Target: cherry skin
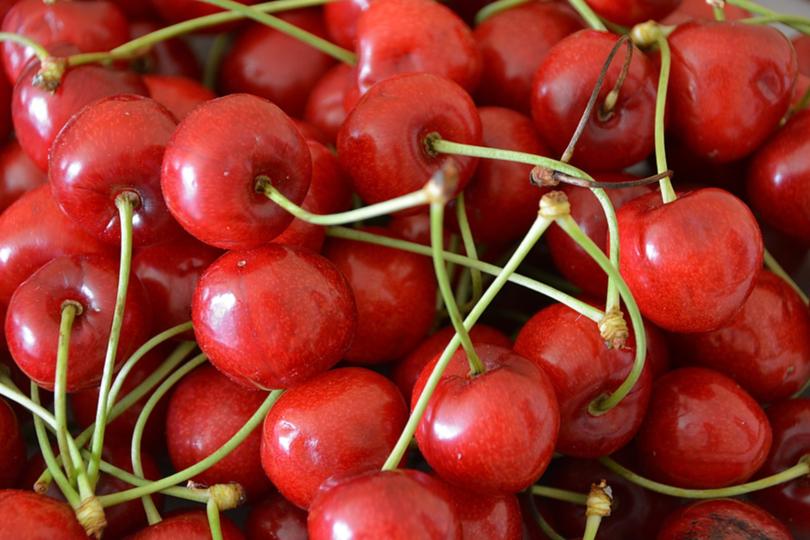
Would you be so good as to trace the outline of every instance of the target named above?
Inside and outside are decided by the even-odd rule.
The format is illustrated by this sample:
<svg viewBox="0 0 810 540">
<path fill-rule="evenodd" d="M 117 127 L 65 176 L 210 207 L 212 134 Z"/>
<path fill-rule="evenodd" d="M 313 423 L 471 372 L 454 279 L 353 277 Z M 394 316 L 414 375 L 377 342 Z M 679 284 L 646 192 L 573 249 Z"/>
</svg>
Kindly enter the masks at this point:
<svg viewBox="0 0 810 540">
<path fill-rule="evenodd" d="M 135 69 L 141 72 L 164 76 L 183 76 L 197 81 L 202 77 L 201 68 L 191 47 L 183 39 L 173 38 L 154 43 L 145 55 L 137 59 L 133 62 Z M 160 29 L 161 25 L 152 21 L 136 20 L 130 24 L 130 38 L 135 39 Z"/>
<path fill-rule="evenodd" d="M 659 20 L 665 17 L 678 8 L 682 0 L 588 0 L 588 4 L 600 16 L 612 22 L 629 27 L 650 20 Z"/>
<path fill-rule="evenodd" d="M 600 334 L 597 324 L 562 304 L 554 304 L 538 312 L 521 328 L 513 349 L 534 363 L 546 373 L 553 386 L 560 407 L 561 425 L 556 451 L 572 456 L 593 458 L 610 454 L 627 444 L 636 434 L 644 418 L 651 391 L 651 380 L 649 369 L 644 369 L 637 383 L 621 403 L 606 413 L 597 416 L 589 413 L 589 406 L 596 399 L 615 390 L 624 380 L 631 369 L 635 354 L 634 343 L 631 336 L 625 348 L 609 350 Z"/>
<path fill-rule="evenodd" d="M 771 428 L 761 407 L 731 379 L 717 372 L 703 368 L 683 368 L 667 373 L 656 382 L 646 417 L 638 436 L 637 444 L 642 465 L 651 478 L 665 483 L 688 488 L 715 488 L 746 482 L 766 460 L 772 439 Z"/>
<path fill-rule="evenodd" d="M 552 456 L 560 427 L 559 410 L 552 385 L 544 373 L 530 361 L 506 348 L 483 344 L 475 348 L 487 371 L 471 377 L 466 355 L 461 349 L 453 356 L 429 402 L 416 432 L 418 446 L 426 460 L 439 476 L 452 484 L 478 492 L 500 494 L 516 493 L 530 486 L 545 470 Z M 436 363 L 435 360 L 426 366 L 416 383 L 411 402 L 416 403 Z"/>
<path fill-rule="evenodd" d="M 51 146 L 49 176 L 53 194 L 63 211 L 92 234 L 110 243 L 117 244 L 121 242 L 121 226 L 115 200 L 121 194 L 128 193 L 137 197 L 132 216 L 133 243 L 137 245 L 149 244 L 178 229 L 164 203 L 160 185 L 160 172 L 165 147 L 176 127 L 176 121 L 167 109 L 152 99 L 133 95 L 119 95 L 100 100 L 85 108 L 71 119 L 60 132 Z"/>
<path fill-rule="evenodd" d="M 332 41 L 344 48 L 351 50 L 355 50 L 357 30 L 357 21 L 364 11 L 368 9 L 373 0 L 337 0 L 327 3 L 324 7 L 324 20 L 329 35 Z"/>
<path fill-rule="evenodd" d="M 777 28 L 731 22 L 702 22 L 681 25 L 668 37 L 672 52 L 672 64 L 669 86 L 668 105 L 673 131 L 698 155 L 716 162 L 728 162 L 744 157 L 760 146 L 777 125 L 787 110 L 797 73 L 796 55 L 789 40 Z"/>
<path fill-rule="evenodd" d="M 160 522 L 144 529 L 129 537 L 128 540 L 211 540 L 211 534 L 208 519 L 205 511 L 191 511 L 165 518 Z M 223 540 L 243 540 L 244 536 L 236 525 L 226 515 L 220 515 L 221 529 Z"/>
<path fill-rule="evenodd" d="M 68 393 L 96 386 L 101 379 L 109 331 L 112 321 L 118 281 L 118 262 L 111 258 L 99 255 L 75 256 L 56 258 L 38 270 L 16 290 L 9 303 L 5 323 L 5 332 L 9 350 L 16 363 L 28 377 L 44 388 L 53 390 L 58 338 L 63 302 L 76 301 L 82 308 L 82 313 L 76 316 L 71 333 L 66 388 Z M 119 365 L 149 334 L 147 309 L 142 287 L 135 277 L 130 279 L 116 360 Z"/>
<path fill-rule="evenodd" d="M 26 461 L 26 450 L 22 432 L 13 409 L 4 399 L 0 398 L 0 462 L 2 466 L 0 470 L 0 489 L 15 487 Z"/>
<path fill-rule="evenodd" d="M 395 445 L 408 417 L 408 409 L 402 396 L 394 384 L 381 375 L 363 368 L 342 368 L 326 372 L 286 392 L 269 412 L 264 422 L 261 450 L 262 464 L 267 475 L 285 498 L 302 508 L 309 507 L 323 482 L 333 476 L 346 477 L 380 468 Z"/>
<path fill-rule="evenodd" d="M 471 492 L 448 485 L 454 501 L 456 513 L 461 522 L 462 540 L 473 540 L 485 538 L 489 540 L 522 540 L 522 520 L 519 502 L 516 496 L 511 494 L 501 495 L 487 495 Z"/>
<path fill-rule="evenodd" d="M 527 114 L 531 113 L 530 100 L 533 75 L 552 46 L 570 34 L 583 28 L 582 21 L 571 8 L 562 3 L 531 1 L 494 14 L 474 29 L 473 33 L 482 57 L 482 78 L 476 93 L 477 103 L 506 107 Z"/>
<path fill-rule="evenodd" d="M 0 140 L 3 141 L 8 139 L 13 127 L 11 116 L 11 107 L 10 107 L 13 91 L 13 85 L 4 77 L 0 75 Z"/>
<path fill-rule="evenodd" d="M 66 504 L 33 492 L 7 489 L 9 490 L 0 490 L 0 537 L 7 538 L 24 538 L 28 540 L 51 540 L 57 538 L 61 540 L 87 540 L 87 535 L 82 527 L 77 521 L 73 510 Z"/>
<path fill-rule="evenodd" d="M 762 264 L 763 248 L 760 230 L 748 207 L 730 193 L 714 188 L 705 188 L 680 194 L 679 199 L 664 205 L 658 193 L 650 193 L 627 203 L 617 212 L 620 246 L 620 270 L 643 315 L 665 330 L 680 332 L 702 332 L 714 330 L 727 323 L 739 310 L 751 291 Z"/>
<path fill-rule="evenodd" d="M 800 74 L 806 75 L 810 75 L 810 39 L 802 35 L 793 36 L 792 43 L 796 52 L 799 70 Z"/>
<path fill-rule="evenodd" d="M 110 0 L 120 8 L 130 21 L 140 21 L 146 19 L 152 18 L 156 16 L 155 10 L 151 2 L 143 2 L 140 0 Z M 138 24 L 137 22 L 132 25 Z"/>
<path fill-rule="evenodd" d="M 174 217 L 188 232 L 203 242 L 225 249 L 249 249 L 269 242 L 289 225 L 293 216 L 255 190 L 257 177 L 265 176 L 288 198 L 297 204 L 302 202 L 309 187 L 311 174 L 311 158 L 303 137 L 295 126 L 279 108 L 266 100 L 246 94 L 234 94 L 206 102 L 191 112 L 177 128 L 166 149 L 161 182 L 166 203 Z M 218 129 L 212 132 L 211 125 L 218 125 Z"/>
<path fill-rule="evenodd" d="M 453 163 L 458 172 L 457 192 L 464 188 L 474 170 L 477 160 L 460 156 L 431 155 L 426 147 L 425 138 L 433 132 L 450 141 L 477 145 L 481 143 L 481 122 L 472 99 L 457 85 L 447 79 L 429 73 L 401 75 L 382 81 L 363 96 L 346 119 L 338 134 L 337 147 L 341 164 L 351 177 L 354 189 L 366 203 L 374 203 L 386 200 L 418 190 L 447 162 Z"/>
<path fill-rule="evenodd" d="M 253 505 L 250 510 L 245 525 L 247 540 L 307 540 L 307 513 L 289 502 L 279 494 L 275 493 L 262 501 Z"/>
<path fill-rule="evenodd" d="M 355 84 L 356 72 L 352 67 L 345 64 L 338 64 L 328 70 L 313 87 L 308 97 L 304 112 L 304 119 L 317 128 L 332 142 L 336 141 L 338 132 L 346 117 L 347 113 L 344 103 L 345 97 L 350 88 Z M 326 6 L 336 5 L 341 2 L 332 2 Z"/>
<path fill-rule="evenodd" d="M 222 9 L 213 5 L 195 0 L 161 0 L 150 2 L 165 21 L 171 23 L 176 23 L 216 13 L 222 11 Z M 238 0 L 240 3 L 249 5 L 257 3 L 259 0 Z M 208 29 L 215 31 L 221 30 L 223 26 L 216 26 Z"/>
<path fill-rule="evenodd" d="M 669 15 L 661 21 L 661 24 L 674 26 L 691 21 L 714 21 L 715 19 L 712 7 L 703 0 L 682 0 L 677 8 Z M 746 18 L 751 16 L 747 11 L 737 6 L 726 3 L 723 7 L 723 9 L 726 20 L 731 21 Z"/>
<path fill-rule="evenodd" d="M 0 214 L 23 194 L 47 182 L 47 177 L 27 156 L 16 141 L 10 141 L 0 152 Z"/>
<path fill-rule="evenodd" d="M 753 504 L 733 499 L 720 499 L 716 500 L 699 501 L 672 514 L 665 522 L 658 534 L 657 540 L 680 540 L 688 538 L 721 538 L 731 540 L 761 538 L 771 540 L 792 540 L 793 538 L 785 526 L 772 515 Z"/>
<path fill-rule="evenodd" d="M 312 503 L 308 519 L 308 532 L 311 540 L 336 540 L 340 538 L 385 538 L 391 540 L 461 540 L 461 524 L 455 512 L 452 497 L 447 488 L 439 481 L 424 473 L 413 470 L 402 469 L 393 471 L 381 471 L 368 473 L 344 480 L 328 490 L 321 491 Z"/>
<path fill-rule="evenodd" d="M 350 286 L 337 268 L 326 259 L 306 249 L 270 244 L 262 248 L 244 252 L 229 252 L 213 263 L 200 279 L 192 304 L 192 317 L 197 342 L 217 369 L 241 384 L 267 389 L 282 388 L 297 384 L 335 365 L 348 349 L 354 334 L 357 317 L 356 309 Z"/>
<path fill-rule="evenodd" d="M 168 109 L 178 121 L 182 121 L 197 106 L 216 97 L 213 92 L 195 80 L 186 77 L 165 75 L 144 75 L 143 81 L 147 88 L 150 97 Z"/>
</svg>

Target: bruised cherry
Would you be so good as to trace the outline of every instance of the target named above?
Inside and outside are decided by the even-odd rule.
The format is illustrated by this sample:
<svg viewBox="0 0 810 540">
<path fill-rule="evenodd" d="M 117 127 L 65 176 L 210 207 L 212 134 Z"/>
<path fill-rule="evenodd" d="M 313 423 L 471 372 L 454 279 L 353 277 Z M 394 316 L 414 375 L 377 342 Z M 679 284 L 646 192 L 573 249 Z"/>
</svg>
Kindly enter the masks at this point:
<svg viewBox="0 0 810 540">
<path fill-rule="evenodd" d="M 24 538 L 28 540 L 51 540 L 57 538 L 61 540 L 87 540 L 87 535 L 82 527 L 77 521 L 73 510 L 66 504 L 33 492 L 7 489 L 0 491 L 0 538 Z"/>
<path fill-rule="evenodd" d="M 213 92 L 195 80 L 181 76 L 149 74 L 143 76 L 143 81 L 147 88 L 150 97 L 168 109 L 178 121 L 182 121 L 197 106 L 216 97 Z"/>
<path fill-rule="evenodd" d="M 719 499 L 697 502 L 675 512 L 665 521 L 657 536 L 657 540 L 683 540 L 689 538 L 753 539 L 758 538 L 772 540 L 792 540 L 793 538 L 785 526 L 772 515 L 751 503 L 733 499 Z"/>
<path fill-rule="evenodd" d="M 211 540 L 211 534 L 208 519 L 205 511 L 191 511 L 167 517 L 158 523 L 145 528 L 128 538 L 128 540 Z M 223 515 L 220 517 L 222 536 L 223 540 L 243 540 L 244 536 L 236 525 L 227 517 Z"/>
<path fill-rule="evenodd" d="M 245 531 L 248 540 L 307 540 L 307 512 L 295 506 L 278 493 L 273 493 L 263 500 L 251 506 L 245 525 Z"/>
<path fill-rule="evenodd" d="M 0 152 L 0 214 L 23 194 L 47 182 L 47 177 L 27 156 L 16 141 L 10 141 Z"/>
</svg>

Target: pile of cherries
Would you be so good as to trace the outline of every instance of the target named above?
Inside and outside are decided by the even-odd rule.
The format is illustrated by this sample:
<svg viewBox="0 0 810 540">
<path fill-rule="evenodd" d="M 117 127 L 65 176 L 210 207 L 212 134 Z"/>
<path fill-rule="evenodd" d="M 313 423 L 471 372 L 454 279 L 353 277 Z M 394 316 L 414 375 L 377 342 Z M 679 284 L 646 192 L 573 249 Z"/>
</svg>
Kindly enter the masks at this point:
<svg viewBox="0 0 810 540">
<path fill-rule="evenodd" d="M 0 0 L 3 72 L 0 83 L 0 294 L 0 539 L 399 539 L 810 539 L 810 399 L 801 397 L 810 382 L 810 315 L 805 281 L 810 258 L 810 17 L 780 14 L 750 0 L 374 0 L 279 0 L 263 3 L 224 0 Z"/>
</svg>

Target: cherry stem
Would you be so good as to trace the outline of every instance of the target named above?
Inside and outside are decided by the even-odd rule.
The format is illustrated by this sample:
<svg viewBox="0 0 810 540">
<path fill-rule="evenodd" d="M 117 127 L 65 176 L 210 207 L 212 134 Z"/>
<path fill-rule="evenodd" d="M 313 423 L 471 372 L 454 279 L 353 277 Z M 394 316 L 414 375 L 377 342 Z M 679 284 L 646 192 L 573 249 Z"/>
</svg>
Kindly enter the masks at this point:
<svg viewBox="0 0 810 540">
<path fill-rule="evenodd" d="M 724 8 L 725 2 L 723 1 L 721 2 L 712 2 L 712 8 L 714 17 L 716 21 L 722 22 L 726 20 Z"/>
<path fill-rule="evenodd" d="M 489 18 L 501 12 L 529 2 L 531 0 L 498 0 L 486 5 L 478 11 L 475 17 L 475 24 L 479 25 Z"/>
<path fill-rule="evenodd" d="M 461 336 L 457 331 L 442 353 L 426 383 L 396 444 L 383 466 L 381 470 L 392 470 L 397 468 L 412 439 L 426 409 L 429 400 L 436 388 L 449 362 L 461 343 Z M 469 331 L 483 314 L 486 309 L 540 238 L 553 221 L 545 217 L 539 215 L 502 270 L 486 290 L 464 321 L 463 326 Z"/>
<path fill-rule="evenodd" d="M 592 484 L 590 491 L 587 497 L 586 508 L 586 525 L 584 534 L 581 540 L 596 540 L 597 533 L 603 517 L 610 516 L 612 503 L 612 491 L 603 478 L 597 483 Z"/>
<path fill-rule="evenodd" d="M 776 474 L 754 481 L 729 487 L 709 489 L 692 489 L 680 488 L 659 483 L 641 476 L 631 471 L 609 457 L 598 458 L 600 463 L 615 473 L 633 483 L 651 491 L 675 497 L 691 499 L 708 499 L 734 497 L 769 488 L 810 474 L 810 455 L 804 455 L 797 464 Z"/>
<path fill-rule="evenodd" d="M 475 261 L 479 259 L 476 246 L 467 215 L 464 193 L 462 192 L 456 197 L 456 215 L 458 224 L 466 255 Z M 481 272 L 477 269 L 469 267 L 469 271 L 473 294 L 471 304 L 477 302 L 482 293 L 483 285 Z"/>
<path fill-rule="evenodd" d="M 655 113 L 655 151 L 657 170 L 659 174 L 668 170 L 665 143 L 664 123 L 667 97 L 671 62 L 671 52 L 667 39 L 659 29 L 656 41 L 660 51 L 660 68 Z M 660 180 L 660 187 L 662 199 L 665 204 L 674 201 L 677 197 L 668 175 Z"/>
<path fill-rule="evenodd" d="M 72 483 L 75 478 L 75 469 L 67 448 L 67 415 L 66 392 L 70 339 L 72 329 L 75 318 L 82 310 L 81 305 L 74 301 L 69 300 L 62 303 L 60 326 L 57 349 L 54 388 L 54 412 L 56 423 L 56 436 L 62 462 L 68 477 Z"/>
<path fill-rule="evenodd" d="M 810 19 L 801 16 L 775 13 L 768 15 L 764 15 L 742 19 L 736 22 L 747 24 L 758 25 L 777 23 L 782 23 L 788 25 L 805 34 L 810 34 Z"/>
<path fill-rule="evenodd" d="M 810 305 L 810 300 L 804 292 L 795 282 L 767 249 L 765 249 L 763 254 L 765 267 L 770 271 L 778 276 L 788 284 L 798 295 L 805 305 Z"/>
<path fill-rule="evenodd" d="M 51 56 L 47 49 L 33 40 L 23 35 L 9 32 L 0 32 L 0 42 L 10 41 L 31 49 L 36 57 L 40 60 L 41 63 L 46 61 Z"/>
<path fill-rule="evenodd" d="M 634 180 L 610 182 L 589 181 L 574 177 L 558 171 L 554 171 L 536 166 L 530 173 L 530 181 L 539 187 L 556 187 L 561 183 L 590 189 L 595 188 L 608 189 L 623 189 L 651 184 L 652 183 L 660 182 L 665 177 L 671 177 L 674 175 L 673 171 L 669 170 L 646 177 Z"/>
<path fill-rule="evenodd" d="M 221 528 L 219 508 L 214 499 L 209 499 L 206 504 L 206 511 L 212 540 L 223 540 Z"/>
<path fill-rule="evenodd" d="M 766 7 L 760 5 L 750 0 L 726 0 L 727 3 L 741 8 L 751 13 L 764 16 L 780 16 L 781 14 Z M 801 32 L 806 33 L 810 32 L 810 20 L 804 18 L 804 22 L 798 24 L 794 21 L 786 21 L 786 24 Z"/>
<path fill-rule="evenodd" d="M 533 495 L 584 506 L 587 504 L 588 496 L 584 494 L 567 490 L 545 486 L 535 485 L 531 487 L 531 494 Z"/>
<path fill-rule="evenodd" d="M 526 503 L 534 519 L 543 533 L 551 540 L 567 540 L 555 531 L 538 510 L 535 504 L 534 498 L 530 495 L 526 499 Z"/>
<path fill-rule="evenodd" d="M 568 0 L 570 5 L 574 8 L 587 24 L 593 29 L 601 31 L 608 31 L 605 25 L 602 21 L 587 3 L 583 0 Z"/>
<path fill-rule="evenodd" d="M 216 88 L 217 76 L 224 56 L 232 40 L 230 33 L 225 32 L 219 34 L 214 38 L 207 56 L 204 68 L 203 81 L 203 85 L 215 92 Z"/>
</svg>

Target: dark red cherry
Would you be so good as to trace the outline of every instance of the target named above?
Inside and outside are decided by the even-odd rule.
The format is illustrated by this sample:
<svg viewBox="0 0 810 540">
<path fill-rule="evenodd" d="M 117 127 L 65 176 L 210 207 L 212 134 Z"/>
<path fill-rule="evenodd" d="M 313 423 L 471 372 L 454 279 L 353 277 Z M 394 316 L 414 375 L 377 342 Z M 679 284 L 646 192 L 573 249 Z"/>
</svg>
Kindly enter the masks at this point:
<svg viewBox="0 0 810 540">
<path fill-rule="evenodd" d="M 471 377 L 466 354 L 460 349 L 452 358 L 429 402 L 416 432 L 416 438 L 420 451 L 437 474 L 452 484 L 478 492 L 505 494 L 518 492 L 530 486 L 545 470 L 553 454 L 560 426 L 559 411 L 552 384 L 543 372 L 530 361 L 506 348 L 485 344 L 474 347 L 487 371 Z M 411 403 L 416 403 L 436 363 L 435 360 L 426 366 L 415 385 Z"/>
<path fill-rule="evenodd" d="M 659 20 L 665 17 L 678 8 L 682 0 L 588 0 L 588 4 L 600 16 L 612 22 L 629 27 L 652 19 Z"/>
<path fill-rule="evenodd" d="M 324 250 L 325 254 L 345 276 L 354 294 L 358 313 L 358 320 L 355 338 L 345 357 L 348 361 L 367 364 L 376 364 L 398 359 L 407 354 L 424 338 L 432 325 L 435 313 L 436 285 L 433 266 L 430 258 L 396 249 L 347 239 L 330 239 Z M 370 227 L 363 230 L 377 234 L 391 235 L 385 229 Z"/>
<path fill-rule="evenodd" d="M 357 22 L 362 13 L 370 6 L 372 0 L 337 0 L 324 5 L 324 20 L 330 38 L 337 44 L 349 50 L 354 50 L 357 31 Z"/>
<path fill-rule="evenodd" d="M 208 540 L 212 538 L 206 511 L 192 511 L 167 517 L 157 524 L 148 527 L 129 537 L 128 540 Z M 221 515 L 221 529 L 223 540 L 243 540 L 244 536 L 236 525 L 227 517 L 227 516 Z"/>
<path fill-rule="evenodd" d="M 255 190 L 258 176 L 267 176 L 275 187 L 296 204 L 302 203 L 310 183 L 311 158 L 303 137 L 287 116 L 277 107 L 268 101 L 248 94 L 234 94 L 206 102 L 192 111 L 178 127 L 167 146 L 163 162 L 162 187 L 167 206 L 180 224 L 191 234 L 203 242 L 225 249 L 249 249 L 269 242 L 289 225 L 293 216 Z M 210 130 L 212 125 L 220 126 L 215 131 Z"/>
<path fill-rule="evenodd" d="M 11 490 L 0 490 L 0 538 L 24 538 L 28 540 L 51 540 L 57 538 L 61 540 L 86 540 L 88 536 L 76 519 L 74 512 L 67 504 L 55 500 L 49 497 L 29 491 Z"/>
<path fill-rule="evenodd" d="M 457 85 L 445 78 L 429 74 L 408 74 L 391 78 L 381 82 L 363 96 L 346 119 L 338 134 L 337 147 L 341 163 L 352 179 L 354 189 L 366 203 L 376 203 L 418 190 L 449 160 L 459 172 L 458 191 L 462 190 L 474 171 L 477 160 L 471 158 L 430 154 L 425 140 L 428 135 L 435 133 L 447 140 L 476 145 L 481 143 L 481 122 L 472 99 Z M 437 8 L 446 9 L 439 5 L 429 2 Z"/>
<path fill-rule="evenodd" d="M 7 80 L 5 76 L 0 76 L 0 141 L 5 141 L 13 129 L 11 114 L 11 106 L 13 91 L 13 84 Z"/>
<path fill-rule="evenodd" d="M 262 501 L 251 506 L 245 525 L 247 540 L 307 540 L 307 512 L 300 509 L 285 499 L 277 492 Z"/>
<path fill-rule="evenodd" d="M 455 512 L 452 497 L 443 483 L 424 473 L 413 470 L 401 470 L 372 472 L 344 480 L 328 490 L 320 492 L 311 505 L 308 521 L 308 532 L 311 540 L 336 540 L 340 538 L 384 538 L 392 540 L 461 540 L 462 534 L 460 521 Z"/>
<path fill-rule="evenodd" d="M 714 21 L 715 17 L 711 6 L 703 0 L 681 0 L 679 6 L 669 15 L 661 20 L 661 24 L 674 26 L 691 21 Z M 750 17 L 749 13 L 743 9 L 727 2 L 723 7 L 724 14 L 726 20 L 731 21 Z"/>
<path fill-rule="evenodd" d="M 175 38 L 157 42 L 151 45 L 147 53 L 134 61 L 134 67 L 142 72 L 165 76 L 182 76 L 196 80 L 201 79 L 201 70 L 194 52 L 188 44 L 181 39 Z M 130 24 L 130 35 L 133 40 L 160 29 L 161 25 L 152 21 L 138 20 Z M 141 0 L 130 0 L 134 3 Z"/>
<path fill-rule="evenodd" d="M 208 15 L 222 11 L 222 9 L 211 4 L 194 0 L 151 0 L 152 4 L 162 18 L 169 23 L 175 23 Z M 240 3 L 249 5 L 257 3 L 259 0 L 238 0 Z M 213 28 L 216 30 L 223 28 L 219 26 Z"/>
<path fill-rule="evenodd" d="M 266 394 L 260 390 L 246 388 L 231 381 L 211 366 L 201 366 L 185 377 L 177 386 L 170 399 L 166 419 L 166 440 L 169 456 L 175 469 L 182 470 L 204 459 L 221 447 L 246 423 L 266 399 Z M 244 488 L 248 497 L 253 501 L 272 488 L 262 471 L 260 457 L 261 433 L 256 430 L 229 454 L 209 469 L 194 477 L 194 481 L 208 485 L 236 482 Z"/>
<path fill-rule="evenodd" d="M 0 488 L 4 489 L 15 487 L 26 462 L 26 448 L 21 429 L 13 409 L 4 399 L 0 398 L 0 464 Z"/>
<path fill-rule="evenodd" d="M 570 7 L 563 3 L 531 1 L 492 15 L 474 29 L 473 34 L 482 56 L 482 73 L 481 82 L 476 92 L 477 100 L 481 104 L 507 107 L 530 115 L 530 99 L 533 75 L 551 47 L 568 35 L 583 28 L 582 21 Z"/>
<path fill-rule="evenodd" d="M 304 112 L 304 119 L 317 128 L 331 141 L 336 141 L 338 132 L 348 113 L 344 105 L 345 96 L 349 89 L 355 85 L 356 73 L 352 67 L 346 64 L 338 64 L 325 73 L 313 87 L 308 97 Z M 341 2 L 332 2 L 326 6 L 339 4 Z"/>
<path fill-rule="evenodd" d="M 796 55 L 790 42 L 780 31 L 773 27 L 730 22 L 707 22 L 681 24 L 668 38 L 672 52 L 672 65 L 669 85 L 668 106 L 672 130 L 698 155 L 716 162 L 728 162 L 746 156 L 759 146 L 776 127 L 787 110 L 797 73 Z"/>
<path fill-rule="evenodd" d="M 27 156 L 16 141 L 10 141 L 0 152 L 0 214 L 23 194 L 47 182 L 47 177 Z"/>
<path fill-rule="evenodd" d="M 753 504 L 733 499 L 718 499 L 697 502 L 675 512 L 665 521 L 656 538 L 660 540 L 708 539 L 743 540 L 759 538 L 771 540 L 794 540 L 785 526 L 772 515 Z"/>
<path fill-rule="evenodd" d="M 213 92 L 195 80 L 186 77 L 165 75 L 143 75 L 143 81 L 147 88 L 150 97 L 168 109 L 178 121 L 182 121 L 197 106 L 216 97 Z"/>
<path fill-rule="evenodd" d="M 455 504 L 456 513 L 461 523 L 463 540 L 487 539 L 492 540 L 522 540 L 522 519 L 519 502 L 516 496 L 511 494 L 498 495 L 474 493 L 461 488 L 448 486 Z"/>
<path fill-rule="evenodd" d="M 554 389 L 560 407 L 561 425 L 556 450 L 567 455 L 592 458 L 610 454 L 627 444 L 636 434 L 644 417 L 651 392 L 651 379 L 649 370 L 645 369 L 634 387 L 621 403 L 606 413 L 597 416 L 589 412 L 590 402 L 615 390 L 624 380 L 630 371 L 634 361 L 635 351 L 634 341 L 630 338 L 625 348 L 609 349 L 601 335 L 597 324 L 562 304 L 554 304 L 536 313 L 521 329 L 514 346 L 515 351 L 533 362 L 546 373 Z"/>
<path fill-rule="evenodd" d="M 119 7 L 122 11 L 130 20 L 135 21 L 147 19 L 155 16 L 156 14 L 155 9 L 151 1 L 133 0 L 110 0 Z M 137 21 L 131 25 L 138 24 Z"/>
<path fill-rule="evenodd" d="M 1 30 L 22 35 L 47 48 L 52 45 L 66 43 L 76 46 L 80 52 L 108 51 L 127 41 L 129 37 L 128 23 L 125 16 L 113 3 L 105 1 L 89 1 L 77 2 L 71 1 L 45 2 L 38 0 L 20 0 L 12 7 L 3 20 Z M 3 44 L 3 61 L 6 73 L 12 83 L 16 81 L 27 63 L 35 55 L 31 49 L 6 40 Z"/>
<path fill-rule="evenodd" d="M 667 373 L 656 382 L 647 413 L 637 439 L 640 460 L 648 475 L 655 480 L 685 488 L 715 488 L 746 482 L 764 462 L 771 445 L 772 435 L 768 421 L 761 407 L 740 387 L 731 379 L 715 371 L 703 368 L 683 368 Z"/>
<path fill-rule="evenodd" d="M 326 259 L 306 249 L 270 244 L 264 247 L 244 252 L 229 252 L 214 262 L 202 276 L 193 299 L 192 312 L 195 332 L 199 345 L 218 369 L 241 384 L 268 389 L 292 386 L 330 368 L 340 360 L 351 344 L 357 320 L 356 309 L 350 286 L 337 268 Z"/>
<path fill-rule="evenodd" d="M 801 35 L 794 36 L 791 40 L 797 55 L 798 67 L 800 74 L 802 74 L 810 76 L 810 38 L 800 34 Z"/>
<path fill-rule="evenodd" d="M 595 107 L 573 153 L 572 162 L 590 170 L 618 170 L 641 161 L 654 149 L 653 136 L 657 73 L 653 62 L 638 50 L 634 52 L 627 75 L 615 105 L 609 113 L 602 114 L 602 103 L 614 85 L 622 69 L 623 47 L 608 70 Z M 550 49 L 534 75 L 531 93 L 532 114 L 539 133 L 556 154 L 560 154 L 565 150 L 585 109 L 605 60 L 618 38 L 615 34 L 593 30 L 582 30 L 565 38 Z"/>
<path fill-rule="evenodd" d="M 620 245 L 620 269 L 643 315 L 665 330 L 681 332 L 700 332 L 714 330 L 727 323 L 741 307 L 751 290 L 762 265 L 763 245 L 758 225 L 747 206 L 728 192 L 713 187 L 683 193 L 673 202 L 664 205 L 659 194 L 654 192 L 627 203 L 617 211 Z"/>
</svg>

